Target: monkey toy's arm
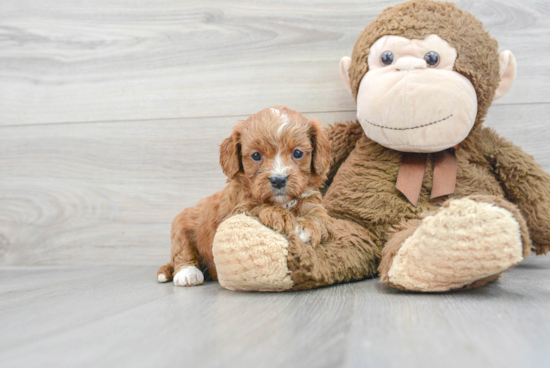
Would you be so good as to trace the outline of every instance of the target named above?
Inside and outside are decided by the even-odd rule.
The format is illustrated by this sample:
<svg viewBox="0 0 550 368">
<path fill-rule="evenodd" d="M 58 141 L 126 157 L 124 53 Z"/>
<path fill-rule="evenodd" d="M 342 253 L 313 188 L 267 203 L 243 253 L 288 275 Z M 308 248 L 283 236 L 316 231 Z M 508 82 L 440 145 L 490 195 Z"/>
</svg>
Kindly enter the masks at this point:
<svg viewBox="0 0 550 368">
<path fill-rule="evenodd" d="M 490 160 L 507 198 L 519 207 L 527 223 L 536 254 L 546 254 L 550 249 L 550 175 L 544 171 L 540 165 L 535 162 L 533 157 L 508 141 L 495 135 L 489 141 L 492 147 Z"/>
<path fill-rule="evenodd" d="M 356 122 L 338 123 L 330 126 L 325 130 L 329 139 L 331 147 L 331 160 L 330 167 L 325 184 L 325 188 L 329 187 L 336 173 L 343 162 L 344 162 L 355 147 L 356 143 L 364 134 L 359 122 L 355 121 Z"/>
</svg>

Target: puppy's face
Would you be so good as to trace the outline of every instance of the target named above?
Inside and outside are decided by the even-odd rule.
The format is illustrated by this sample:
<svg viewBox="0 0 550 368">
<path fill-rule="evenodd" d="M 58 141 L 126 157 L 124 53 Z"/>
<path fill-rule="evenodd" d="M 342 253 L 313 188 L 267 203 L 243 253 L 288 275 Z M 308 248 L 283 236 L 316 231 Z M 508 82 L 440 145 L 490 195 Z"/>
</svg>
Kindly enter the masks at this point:
<svg viewBox="0 0 550 368">
<path fill-rule="evenodd" d="M 251 193 L 253 197 L 262 202 L 281 205 L 298 198 L 307 190 L 317 190 L 326 176 L 330 160 L 330 147 L 328 139 L 318 121 L 308 119 L 292 110 L 279 106 L 262 110 L 236 126 L 231 137 L 225 140 L 220 149 L 220 161 L 225 173 L 231 178 L 238 178 Z"/>
</svg>

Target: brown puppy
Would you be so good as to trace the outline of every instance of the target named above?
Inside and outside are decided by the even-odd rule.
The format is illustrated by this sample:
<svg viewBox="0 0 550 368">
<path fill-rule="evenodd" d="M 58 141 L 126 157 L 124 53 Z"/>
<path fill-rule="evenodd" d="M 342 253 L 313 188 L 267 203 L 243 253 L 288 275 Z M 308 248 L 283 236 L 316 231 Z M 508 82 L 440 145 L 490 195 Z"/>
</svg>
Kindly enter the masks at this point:
<svg viewBox="0 0 550 368">
<path fill-rule="evenodd" d="M 174 279 L 174 285 L 183 286 L 201 285 L 204 279 L 203 272 L 207 270 L 213 279 L 217 279 L 212 250 L 213 239 L 219 224 L 232 215 L 242 213 L 257 217 L 261 223 L 284 235 L 295 232 L 303 242 L 316 246 L 333 238 L 330 219 L 321 204 L 322 198 L 319 189 L 326 177 L 330 160 L 330 145 L 319 121 L 308 119 L 294 111 L 282 106 L 265 109 L 236 125 L 230 137 L 224 140 L 220 148 L 220 163 L 224 172 L 228 177 L 227 186 L 215 194 L 202 200 L 196 206 L 186 209 L 175 218 L 172 225 L 171 261 L 159 269 L 157 276 L 160 283 Z"/>
</svg>

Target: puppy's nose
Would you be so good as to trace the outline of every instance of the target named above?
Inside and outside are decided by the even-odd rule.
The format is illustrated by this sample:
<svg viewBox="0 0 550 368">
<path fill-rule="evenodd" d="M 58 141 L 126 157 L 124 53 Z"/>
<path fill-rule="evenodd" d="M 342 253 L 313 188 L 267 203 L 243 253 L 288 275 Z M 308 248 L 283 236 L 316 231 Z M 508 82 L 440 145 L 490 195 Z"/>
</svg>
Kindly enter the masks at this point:
<svg viewBox="0 0 550 368">
<path fill-rule="evenodd" d="M 284 176 L 274 176 L 276 177 L 272 177 L 268 180 L 270 181 L 273 188 L 280 189 L 286 186 L 287 178 Z"/>
</svg>

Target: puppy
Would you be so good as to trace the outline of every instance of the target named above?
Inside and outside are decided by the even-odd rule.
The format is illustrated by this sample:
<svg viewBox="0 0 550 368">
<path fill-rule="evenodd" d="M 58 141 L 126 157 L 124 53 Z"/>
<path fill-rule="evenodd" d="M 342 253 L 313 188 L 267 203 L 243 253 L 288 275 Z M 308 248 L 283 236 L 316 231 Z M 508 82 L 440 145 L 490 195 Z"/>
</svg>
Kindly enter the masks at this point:
<svg viewBox="0 0 550 368">
<path fill-rule="evenodd" d="M 332 238 L 330 218 L 321 203 L 322 199 L 319 189 L 326 178 L 330 161 L 330 144 L 319 121 L 308 119 L 298 113 L 283 106 L 277 106 L 262 110 L 235 126 L 230 137 L 224 140 L 220 147 L 220 163 L 225 174 L 228 178 L 226 187 L 222 190 L 180 213 L 173 222 L 171 231 L 172 245 L 170 262 L 159 269 L 157 277 L 160 282 L 173 281 L 175 285 L 184 286 L 201 285 L 204 279 L 203 272 L 208 272 L 212 279 L 217 280 L 216 269 L 213 260 L 212 247 L 214 236 L 219 225 L 230 216 L 241 213 L 256 217 L 263 224 L 284 235 L 295 231 L 301 241 L 316 246 Z"/>
</svg>

